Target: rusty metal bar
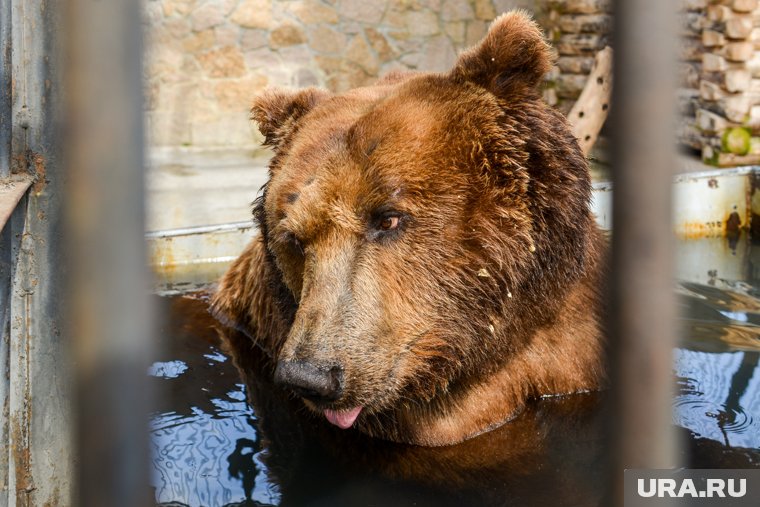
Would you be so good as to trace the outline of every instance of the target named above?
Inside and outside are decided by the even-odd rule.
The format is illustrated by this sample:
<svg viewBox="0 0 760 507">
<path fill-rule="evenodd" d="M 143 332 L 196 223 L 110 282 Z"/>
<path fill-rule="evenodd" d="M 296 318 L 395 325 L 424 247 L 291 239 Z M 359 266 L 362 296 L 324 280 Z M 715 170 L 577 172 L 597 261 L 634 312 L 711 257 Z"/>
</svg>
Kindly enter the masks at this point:
<svg viewBox="0 0 760 507">
<path fill-rule="evenodd" d="M 12 256 L 12 235 L 9 227 L 4 227 L 10 215 L 7 219 L 0 218 L 0 372 L 4 372 L 0 377 L 0 441 L 4 445 L 9 442 L 9 413 L 10 379 L 4 373 L 9 371 L 10 363 L 10 295 Z M 0 5 L 0 180 L 6 179 L 10 174 L 11 124 L 10 120 L 12 108 L 11 97 L 11 50 L 12 46 L 11 17 L 11 0 L 1 0 Z M 8 503 L 8 490 L 9 452 L 0 452 L 0 507 L 5 507 Z M 0 208 L 5 200 L 0 197 Z M 8 214 L 0 210 L 0 215 Z M 14 210 L 17 203 L 13 202 Z"/>
<path fill-rule="evenodd" d="M 148 395 L 146 370 L 152 344 L 144 231 L 144 179 L 140 2 L 70 0 L 66 1 L 67 67 L 67 162 L 67 243 L 70 249 L 72 336 L 77 367 L 76 380 L 78 408 L 77 435 L 78 468 L 76 506 L 125 506 L 149 505 L 148 470 Z"/>
<path fill-rule="evenodd" d="M 676 333 L 676 307 L 673 282 L 672 183 L 675 164 L 674 113 L 675 81 L 676 3 L 658 0 L 618 0 L 615 4 L 615 48 L 616 54 L 612 117 L 614 148 L 613 176 L 614 190 L 613 208 L 612 299 L 611 326 L 613 372 L 615 384 L 612 398 L 616 401 L 616 455 L 613 460 L 613 495 L 616 505 L 622 505 L 623 468 L 667 468 L 674 465 L 676 448 L 672 430 L 672 354 Z"/>
<path fill-rule="evenodd" d="M 12 80 L 11 70 L 12 66 L 12 49 L 11 0 L 1 0 L 0 5 L 0 179 L 7 178 L 10 174 L 11 150 L 11 142 Z"/>
<path fill-rule="evenodd" d="M 61 59 L 56 51 L 58 27 L 57 9 L 51 0 L 6 0 L 2 5 L 3 24 L 7 23 L 10 11 L 11 40 L 12 110 L 10 117 L 10 148 L 8 165 L 11 173 L 35 175 L 36 183 L 14 212 L 4 234 L 10 235 L 12 247 L 10 253 L 12 272 L 8 342 L 8 447 L 7 494 L 4 499 L 9 506 L 70 505 L 71 448 L 69 440 L 70 405 L 69 401 L 67 347 L 62 337 L 63 313 L 60 302 L 63 298 L 62 275 L 63 253 L 59 242 L 62 176 L 60 158 L 60 80 L 57 67 Z M 1 145 L 4 152 L 8 150 L 8 126 L 4 123 Z M 7 107 L 7 95 L 1 95 L 3 104 Z M 3 85 L 9 84 L 6 73 Z"/>
</svg>

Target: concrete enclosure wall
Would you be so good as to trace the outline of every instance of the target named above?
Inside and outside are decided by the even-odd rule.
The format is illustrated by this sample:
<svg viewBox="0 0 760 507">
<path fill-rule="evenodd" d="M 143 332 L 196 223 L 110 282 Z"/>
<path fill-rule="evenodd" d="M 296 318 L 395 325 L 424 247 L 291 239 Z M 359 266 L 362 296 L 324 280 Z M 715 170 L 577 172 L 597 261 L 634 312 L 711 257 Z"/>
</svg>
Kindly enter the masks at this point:
<svg viewBox="0 0 760 507">
<path fill-rule="evenodd" d="M 260 137 L 248 120 L 248 107 L 256 93 L 270 86 L 304 87 L 313 85 L 339 91 L 370 83 L 383 74 L 395 69 L 444 70 L 451 66 L 459 51 L 475 43 L 484 35 L 491 20 L 502 12 L 517 7 L 535 11 L 535 0 L 155 0 L 144 0 L 146 43 L 146 104 L 149 142 L 155 146 L 223 146 L 252 147 L 259 143 Z"/>
</svg>

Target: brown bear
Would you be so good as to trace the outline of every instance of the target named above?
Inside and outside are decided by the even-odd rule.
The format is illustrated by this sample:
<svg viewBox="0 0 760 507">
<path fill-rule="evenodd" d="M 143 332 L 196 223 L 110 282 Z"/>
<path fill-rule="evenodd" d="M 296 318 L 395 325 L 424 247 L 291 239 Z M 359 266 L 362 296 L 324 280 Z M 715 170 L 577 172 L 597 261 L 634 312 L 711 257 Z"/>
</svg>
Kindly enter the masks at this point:
<svg viewBox="0 0 760 507">
<path fill-rule="evenodd" d="M 490 430 L 515 417 L 530 398 L 595 390 L 604 382 L 603 309 L 605 239 L 590 213 L 590 178 L 586 161 L 564 117 L 541 101 L 539 87 L 553 56 L 537 25 L 525 14 L 516 10 L 496 18 L 482 43 L 461 54 L 450 73 L 395 73 L 374 85 L 335 95 L 321 89 L 271 90 L 255 100 L 251 114 L 274 152 L 270 165 L 270 178 L 253 211 L 260 232 L 224 275 L 212 300 L 212 311 L 220 321 L 241 331 L 269 355 L 274 382 L 298 395 L 314 414 L 341 428 L 353 427 L 367 435 L 398 442 L 432 446 L 453 444 Z"/>
</svg>

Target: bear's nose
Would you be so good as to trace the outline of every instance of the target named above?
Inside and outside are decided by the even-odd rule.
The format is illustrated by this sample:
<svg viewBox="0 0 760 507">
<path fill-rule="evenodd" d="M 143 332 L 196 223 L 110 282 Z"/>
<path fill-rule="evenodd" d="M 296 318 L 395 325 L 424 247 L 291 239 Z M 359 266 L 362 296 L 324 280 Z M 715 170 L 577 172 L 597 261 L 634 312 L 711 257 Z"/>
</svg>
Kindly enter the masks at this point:
<svg viewBox="0 0 760 507">
<path fill-rule="evenodd" d="M 292 390 L 301 396 L 316 401 L 337 401 L 343 393 L 343 369 L 339 366 L 326 367 L 303 361 L 278 361 L 274 376 L 275 383 Z"/>
</svg>

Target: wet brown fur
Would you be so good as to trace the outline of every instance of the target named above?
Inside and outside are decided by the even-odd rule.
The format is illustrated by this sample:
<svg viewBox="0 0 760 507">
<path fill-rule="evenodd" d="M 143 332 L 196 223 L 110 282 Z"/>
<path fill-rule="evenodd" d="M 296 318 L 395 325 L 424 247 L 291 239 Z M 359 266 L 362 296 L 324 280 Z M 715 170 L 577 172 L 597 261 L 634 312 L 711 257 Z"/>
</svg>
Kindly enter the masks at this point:
<svg viewBox="0 0 760 507">
<path fill-rule="evenodd" d="M 312 409 L 365 407 L 355 426 L 364 433 L 389 440 L 426 445 L 444 445 L 461 441 L 510 420 L 530 398 L 596 389 L 605 381 L 601 332 L 604 241 L 589 210 L 590 182 L 587 164 L 564 118 L 541 101 L 537 86 L 551 64 L 551 53 L 535 23 L 520 11 L 498 17 L 483 42 L 461 55 L 452 71 L 445 74 L 393 74 L 373 86 L 334 95 L 313 88 L 295 92 L 273 90 L 256 99 L 252 115 L 275 154 L 270 165 L 270 180 L 254 211 L 261 233 L 223 276 L 212 305 L 218 319 L 246 333 L 275 360 L 299 360 L 341 364 L 345 370 L 345 394 L 336 404 Z M 401 213 L 398 230 L 378 234 L 377 218 L 389 210 Z"/>
</svg>

